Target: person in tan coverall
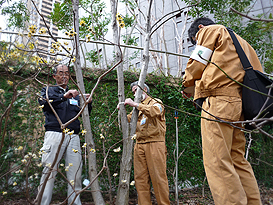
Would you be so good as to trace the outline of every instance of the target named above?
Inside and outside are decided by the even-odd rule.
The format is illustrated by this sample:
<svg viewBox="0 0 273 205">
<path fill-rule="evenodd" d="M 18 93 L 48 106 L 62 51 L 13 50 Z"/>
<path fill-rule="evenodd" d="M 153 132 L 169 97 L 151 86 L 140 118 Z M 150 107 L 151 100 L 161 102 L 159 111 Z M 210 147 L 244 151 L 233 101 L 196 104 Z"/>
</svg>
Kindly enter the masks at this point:
<svg viewBox="0 0 273 205">
<path fill-rule="evenodd" d="M 136 143 L 134 149 L 134 172 L 135 184 L 138 195 L 138 205 L 152 205 L 150 189 L 151 189 L 150 180 L 151 179 L 158 205 L 170 205 L 169 196 L 169 192 L 168 181 L 166 173 L 166 157 L 167 151 L 165 143 L 165 134 L 166 130 L 165 117 L 165 110 L 159 99 L 155 100 L 150 97 L 143 91 L 142 98 L 142 102 L 138 104 L 134 102 L 131 98 L 127 98 L 124 103 L 124 105 L 128 105 L 132 107 L 136 107 L 139 111 L 136 132 Z M 132 91 L 135 95 L 138 85 L 137 87 L 138 81 L 131 84 Z M 149 87 L 145 84 L 144 90 L 149 93 Z M 128 116 L 128 120 L 131 121 L 132 111 Z"/>
<path fill-rule="evenodd" d="M 222 25 L 217 25 L 211 20 L 207 18 L 199 18 L 193 22 L 188 32 L 191 40 L 194 45 L 197 41 L 197 45 L 190 58 L 187 64 L 183 78 L 183 85 L 186 87 L 195 86 L 194 100 L 201 98 L 205 99 L 202 106 L 201 118 L 201 128 L 204 166 L 210 188 L 216 205 L 260 205 L 261 203 L 259 190 L 251 165 L 244 157 L 246 140 L 243 132 L 227 124 L 203 119 L 206 118 L 215 120 L 214 116 L 226 121 L 236 121 L 243 120 L 242 107 L 242 89 L 240 85 L 226 77 L 222 71 L 214 65 L 199 57 L 198 53 L 206 59 L 217 64 L 221 68 L 231 77 L 239 82 L 243 82 L 244 71 L 232 40 L 226 28 Z M 235 34 L 254 69 L 263 71 L 262 67 L 254 50 L 246 41 L 236 34 Z"/>
</svg>

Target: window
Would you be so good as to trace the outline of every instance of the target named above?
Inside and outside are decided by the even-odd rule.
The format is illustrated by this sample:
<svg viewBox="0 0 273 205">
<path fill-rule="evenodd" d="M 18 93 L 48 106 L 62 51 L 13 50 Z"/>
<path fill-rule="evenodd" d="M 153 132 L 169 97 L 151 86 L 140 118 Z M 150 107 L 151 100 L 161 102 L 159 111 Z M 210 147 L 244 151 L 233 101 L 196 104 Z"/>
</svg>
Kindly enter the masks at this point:
<svg viewBox="0 0 273 205">
<path fill-rule="evenodd" d="M 39 43 L 44 42 L 44 43 L 48 43 L 48 39 L 43 39 L 39 38 L 38 41 Z"/>
<path fill-rule="evenodd" d="M 140 68 L 140 62 L 137 62 L 136 64 L 136 68 Z"/>
<path fill-rule="evenodd" d="M 139 42 L 139 37 L 136 37 L 135 40 L 135 42 L 138 46 Z"/>
<path fill-rule="evenodd" d="M 182 33 L 183 25 L 182 21 L 178 22 L 177 23 L 177 30 L 179 35 Z"/>
<path fill-rule="evenodd" d="M 191 52 L 196 48 L 194 47 L 196 46 L 192 45 L 188 47 L 188 51 Z"/>
<path fill-rule="evenodd" d="M 180 18 L 181 17 L 181 13 L 180 13 L 176 15 L 176 18 Z"/>
<path fill-rule="evenodd" d="M 52 14 L 48 11 L 42 10 L 42 14 L 45 15 L 45 14 L 50 15 Z"/>
<path fill-rule="evenodd" d="M 182 22 L 182 16 L 180 12 L 179 14 L 178 14 L 174 17 L 176 17 L 176 20 L 177 24 L 181 22 Z"/>
</svg>

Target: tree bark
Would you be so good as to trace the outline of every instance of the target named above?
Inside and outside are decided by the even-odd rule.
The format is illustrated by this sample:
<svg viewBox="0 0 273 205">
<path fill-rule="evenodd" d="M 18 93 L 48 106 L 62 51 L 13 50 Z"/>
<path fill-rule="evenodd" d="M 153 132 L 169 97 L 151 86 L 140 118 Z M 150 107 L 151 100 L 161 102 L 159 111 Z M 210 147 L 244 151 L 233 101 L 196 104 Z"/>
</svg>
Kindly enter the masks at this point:
<svg viewBox="0 0 273 205">
<path fill-rule="evenodd" d="M 120 104 L 119 113 L 121 121 L 121 126 L 123 138 L 123 150 L 121 162 L 120 167 L 119 183 L 116 201 L 116 204 L 123 205 L 127 205 L 129 201 L 129 190 L 130 176 L 132 164 L 132 153 L 133 141 L 129 137 L 127 116 L 125 108 L 123 104 Z M 117 0 L 110 0 L 111 4 L 112 22 L 113 36 L 114 42 L 116 45 L 115 47 L 116 61 L 119 61 L 122 57 L 121 51 L 117 45 L 119 45 L 119 34 L 118 30 L 119 28 L 117 24 L 116 18 L 117 10 Z M 118 95 L 119 103 L 125 101 L 124 86 L 123 63 L 122 63 L 117 67 L 118 85 Z"/>
<path fill-rule="evenodd" d="M 74 25 L 74 29 L 77 34 L 76 36 L 75 34 L 75 54 L 76 60 L 74 64 L 75 68 L 77 83 L 83 95 L 85 93 L 85 89 L 84 85 L 82 72 L 80 58 L 80 51 L 79 30 L 79 0 L 73 0 Z M 83 124 L 83 125 L 87 132 L 85 137 L 86 139 L 87 146 L 87 150 L 94 149 L 95 149 L 95 145 L 92 134 L 91 129 L 90 120 L 88 110 L 88 108 L 85 108 L 82 114 Z M 97 179 L 96 179 L 91 186 L 92 194 L 93 199 L 96 205 L 103 205 L 105 204 L 104 200 L 100 191 L 100 187 Z M 91 182 L 97 174 L 96 155 L 97 154 L 89 151 L 88 154 L 89 176 Z M 82 96 L 81 98 L 81 105 L 84 102 Z"/>
<path fill-rule="evenodd" d="M 123 135 L 123 150 L 121 163 L 120 168 L 120 174 L 118 191 L 116 203 L 120 205 L 127 205 L 129 198 L 129 189 L 130 177 L 132 162 L 132 155 L 133 141 L 130 136 L 135 135 L 138 116 L 138 110 L 134 108 L 131 120 L 128 127 L 128 122 L 126 113 L 124 105 L 120 104 L 121 123 Z M 149 8 L 147 13 L 146 32 L 143 59 L 143 64 L 139 80 L 139 85 L 143 88 L 147 73 L 149 60 L 149 47 L 151 26 L 150 25 L 150 20 L 152 0 L 150 0 Z M 124 102 L 125 99 L 124 94 L 124 85 L 123 70 L 121 66 L 118 70 L 118 77 L 119 83 L 118 81 L 119 91 L 119 102 Z M 113 22 L 112 26 L 113 26 L 114 39 L 119 39 L 117 25 L 115 17 L 116 17 L 116 10 L 117 6 L 114 0 L 111 0 L 112 18 Z M 141 99 L 142 90 L 138 88 L 136 93 L 135 102 L 139 103 Z M 116 56 L 119 57 L 119 55 Z"/>
</svg>

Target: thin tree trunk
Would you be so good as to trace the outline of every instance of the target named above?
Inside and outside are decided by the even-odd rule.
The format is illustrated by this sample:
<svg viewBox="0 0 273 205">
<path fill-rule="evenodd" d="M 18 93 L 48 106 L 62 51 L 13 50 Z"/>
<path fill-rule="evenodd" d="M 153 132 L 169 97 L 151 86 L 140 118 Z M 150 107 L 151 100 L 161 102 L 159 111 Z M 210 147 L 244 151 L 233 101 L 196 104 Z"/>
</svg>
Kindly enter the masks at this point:
<svg viewBox="0 0 273 205">
<path fill-rule="evenodd" d="M 149 46 L 151 35 L 150 37 L 151 31 L 151 27 L 150 23 L 151 17 L 151 6 L 153 1 L 151 0 L 149 0 L 149 5 L 148 9 L 147 14 L 146 20 L 147 18 L 146 25 L 146 32 L 145 37 L 143 54 L 142 59 L 143 62 L 141 71 L 139 79 L 139 84 L 142 88 L 144 87 L 144 83 L 147 75 L 148 66 L 149 62 Z M 140 102 L 140 98 L 142 91 L 143 90 L 138 89 L 136 94 L 136 98 L 135 100 L 136 102 Z M 139 99 L 138 97 L 139 95 Z"/>
<path fill-rule="evenodd" d="M 85 89 L 84 85 L 82 72 L 80 60 L 80 52 L 79 48 L 80 44 L 79 39 L 79 35 L 75 36 L 76 55 L 75 53 L 76 60 L 74 64 L 75 68 L 77 83 L 82 93 L 85 93 Z M 91 148 L 95 149 L 95 145 L 92 134 L 91 129 L 90 121 L 89 117 L 88 108 L 86 108 L 83 112 L 82 114 L 83 124 L 87 132 L 86 136 L 87 146 L 87 150 L 90 150 Z M 104 200 L 100 191 L 100 187 L 97 178 L 91 186 L 92 194 L 92 196 L 94 201 L 96 205 L 103 205 L 105 204 Z M 96 154 L 92 152 L 88 152 L 89 172 L 90 181 L 92 181 L 95 176 L 97 175 Z M 79 0 L 75 0 L 73 1 L 74 23 L 74 28 L 75 32 L 79 33 L 79 10 L 78 12 L 79 4 Z M 81 97 L 81 103 L 83 103 L 83 99 Z"/>
<path fill-rule="evenodd" d="M 129 198 L 129 189 L 130 177 L 132 161 L 132 154 L 133 140 L 131 140 L 131 137 L 128 138 L 128 132 L 130 137 L 131 136 L 135 135 L 136 129 L 138 113 L 138 110 L 134 108 L 131 120 L 129 124 L 129 129 L 127 129 L 127 118 L 124 106 L 120 105 L 121 122 L 122 126 L 123 138 L 124 139 L 123 144 L 123 150 L 120 173 L 118 194 L 117 195 L 117 205 L 127 205 Z M 143 60 L 143 64 L 139 80 L 139 85 L 143 88 L 147 73 L 149 60 L 149 47 L 151 26 L 150 25 L 150 20 L 152 0 L 150 0 L 150 3 L 147 15 L 146 30 L 147 31 L 145 39 L 144 48 Z M 122 76 L 118 77 L 120 82 L 119 86 L 119 92 L 122 91 L 123 93 L 119 93 L 119 103 L 124 101 L 124 82 L 122 69 L 117 72 Z M 136 97 L 135 102 L 139 103 L 141 98 L 142 91 L 141 89 L 137 89 Z M 116 15 L 116 6 L 115 2 L 111 0 L 112 9 L 112 13 L 113 19 Z M 116 27 L 117 29 L 116 19 L 113 23 L 113 28 Z M 115 28 L 116 33 L 118 32 Z M 116 35 L 116 39 L 118 39 Z"/>
<path fill-rule="evenodd" d="M 101 45 L 103 46 L 103 50 L 104 60 L 104 67 L 102 68 L 107 69 L 108 68 L 107 57 L 106 53 L 106 49 L 105 44 Z"/>
<path fill-rule="evenodd" d="M 119 114 L 120 114 L 122 132 L 124 141 L 123 142 L 123 150 L 120 168 L 119 182 L 117 196 L 116 200 L 116 204 L 121 205 L 127 205 L 129 201 L 129 190 L 130 176 L 132 164 L 132 154 L 133 140 L 130 139 L 128 133 L 128 123 L 126 111 L 124 105 L 120 104 Z M 118 27 L 116 19 L 117 7 L 117 0 L 111 0 L 112 26 L 114 43 L 119 46 L 119 36 Z M 124 85 L 123 64 L 121 64 L 117 67 L 118 85 L 118 94 L 119 102 L 125 102 Z M 116 61 L 118 61 L 122 58 L 122 54 L 120 49 L 115 45 Z"/>
</svg>

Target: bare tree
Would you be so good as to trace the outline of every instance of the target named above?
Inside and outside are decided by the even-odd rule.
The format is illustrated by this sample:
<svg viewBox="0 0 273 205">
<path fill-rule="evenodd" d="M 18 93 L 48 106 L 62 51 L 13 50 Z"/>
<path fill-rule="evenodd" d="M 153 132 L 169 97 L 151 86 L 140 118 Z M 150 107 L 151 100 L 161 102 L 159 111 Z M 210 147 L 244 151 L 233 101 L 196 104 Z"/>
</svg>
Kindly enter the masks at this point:
<svg viewBox="0 0 273 205">
<path fill-rule="evenodd" d="M 132 162 L 132 150 L 133 140 L 128 138 L 129 134 L 129 126 L 126 112 L 125 107 L 121 104 L 119 111 L 121 118 L 121 127 L 124 141 L 123 142 L 123 150 L 121 162 L 120 167 L 120 174 L 116 204 L 128 204 L 129 198 L 129 185 L 130 177 Z M 117 12 L 117 6 L 118 2 L 115 0 L 111 0 L 112 26 L 114 43 L 118 45 L 120 44 L 119 39 L 120 41 L 119 30 L 120 32 L 117 22 L 116 18 Z M 119 104 L 125 101 L 124 87 L 123 64 L 121 64 L 117 67 L 118 85 L 118 92 Z M 122 54 L 120 50 L 115 46 L 116 61 L 122 60 Z"/>
<path fill-rule="evenodd" d="M 76 59 L 75 64 L 74 62 L 77 81 L 77 83 L 80 89 L 82 95 L 81 99 L 81 102 L 85 102 L 84 101 L 83 93 L 85 93 L 85 89 L 83 79 L 82 71 L 80 61 L 80 46 L 79 35 L 75 35 L 75 50 L 76 56 L 75 54 Z M 82 116 L 84 128 L 87 130 L 86 138 L 88 150 L 93 149 L 95 149 L 95 145 L 92 134 L 88 110 L 86 107 L 83 112 Z M 96 152 L 88 152 L 89 173 L 90 181 L 94 181 L 93 180 L 97 174 Z M 99 204 L 101 205 L 105 204 L 104 200 L 100 191 L 100 187 L 97 179 L 92 184 L 91 186 L 92 194 L 95 204 Z M 73 9 L 74 21 L 74 28 L 76 33 L 79 33 L 79 0 L 72 0 Z"/>
</svg>

